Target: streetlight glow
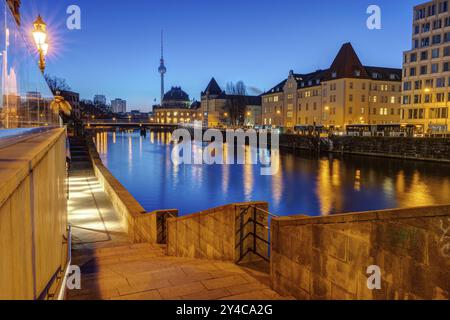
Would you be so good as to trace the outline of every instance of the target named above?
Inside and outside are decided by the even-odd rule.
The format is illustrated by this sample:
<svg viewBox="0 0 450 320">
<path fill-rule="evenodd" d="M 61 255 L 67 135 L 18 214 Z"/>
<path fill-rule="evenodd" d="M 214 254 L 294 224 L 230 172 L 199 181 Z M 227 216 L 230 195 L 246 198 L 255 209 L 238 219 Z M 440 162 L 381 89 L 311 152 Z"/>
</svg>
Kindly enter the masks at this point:
<svg viewBox="0 0 450 320">
<path fill-rule="evenodd" d="M 33 24 L 34 28 L 32 32 L 33 37 L 36 45 L 36 47 L 39 53 L 39 68 L 43 74 L 45 70 L 45 56 L 47 55 L 49 47 L 48 43 L 46 42 L 47 38 L 47 25 L 39 14 L 37 18 Z"/>
</svg>

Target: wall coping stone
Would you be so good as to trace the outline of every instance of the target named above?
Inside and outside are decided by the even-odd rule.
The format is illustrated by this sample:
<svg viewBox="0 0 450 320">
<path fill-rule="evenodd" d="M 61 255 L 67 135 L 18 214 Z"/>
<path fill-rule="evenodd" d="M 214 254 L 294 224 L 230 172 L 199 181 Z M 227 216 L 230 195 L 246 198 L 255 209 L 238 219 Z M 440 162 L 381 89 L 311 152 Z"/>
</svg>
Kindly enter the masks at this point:
<svg viewBox="0 0 450 320">
<path fill-rule="evenodd" d="M 349 223 L 347 222 L 363 222 L 379 220 L 379 221 L 397 219 L 406 219 L 416 217 L 425 217 L 446 216 L 450 215 L 450 205 L 436 205 L 434 206 L 427 206 L 391 209 L 360 212 L 338 214 L 327 216 L 311 217 L 303 216 L 290 216 L 273 218 L 272 221 L 276 223 L 280 226 L 288 225 L 291 226 L 297 225 L 318 224 Z"/>
<path fill-rule="evenodd" d="M 34 169 L 48 152 L 65 132 L 65 128 L 56 128 L 42 133 L 32 134 L 29 138 L 20 140 L 16 143 L 0 149 L 0 181 L 2 181 L 0 188 L 0 208 L 4 204 L 23 181 Z"/>
</svg>

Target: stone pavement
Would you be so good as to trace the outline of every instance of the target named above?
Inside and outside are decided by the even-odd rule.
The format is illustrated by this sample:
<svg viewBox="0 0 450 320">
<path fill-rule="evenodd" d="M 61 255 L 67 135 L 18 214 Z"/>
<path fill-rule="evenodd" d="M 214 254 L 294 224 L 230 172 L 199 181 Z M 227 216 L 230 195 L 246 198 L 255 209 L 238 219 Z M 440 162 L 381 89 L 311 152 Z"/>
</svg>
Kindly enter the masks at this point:
<svg viewBox="0 0 450 320">
<path fill-rule="evenodd" d="M 69 221 L 72 226 L 73 241 L 72 250 L 72 265 L 79 265 L 82 273 L 81 290 L 68 291 L 68 299 L 81 299 L 86 300 L 115 299 L 150 300 L 170 299 L 209 300 L 217 299 L 258 300 L 285 299 L 270 289 L 268 273 L 259 268 L 238 266 L 230 262 L 190 259 L 166 256 L 164 246 L 145 244 L 131 244 L 110 201 L 95 176 L 84 148 L 81 144 L 71 146 L 73 162 L 70 177 Z"/>
</svg>

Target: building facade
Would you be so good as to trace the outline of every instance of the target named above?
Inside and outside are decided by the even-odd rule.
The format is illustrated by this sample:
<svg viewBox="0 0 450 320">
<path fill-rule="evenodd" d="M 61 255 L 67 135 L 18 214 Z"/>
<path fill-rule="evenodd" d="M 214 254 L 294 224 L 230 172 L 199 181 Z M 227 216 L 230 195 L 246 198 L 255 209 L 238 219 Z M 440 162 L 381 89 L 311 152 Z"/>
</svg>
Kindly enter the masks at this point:
<svg viewBox="0 0 450 320">
<path fill-rule="evenodd" d="M 20 16 L 20 9 L 21 1 L 19 0 L 7 0 L 7 2 L 12 13 L 18 25 L 20 25 L 21 21 Z"/>
<path fill-rule="evenodd" d="M 363 124 L 400 124 L 401 88 L 401 69 L 364 66 L 361 62 L 350 43 L 346 43 L 341 48 L 329 69 L 316 71 L 305 74 L 298 74 L 290 71 L 287 78 L 262 95 L 262 121 L 264 126 L 284 128 L 287 132 L 300 128 L 317 127 L 322 126 L 337 131 L 343 131 L 348 125 Z"/>
<path fill-rule="evenodd" d="M 448 1 L 434 0 L 414 7 L 412 39 L 412 49 L 404 53 L 403 76 L 403 103 L 401 117 L 403 122 L 416 125 L 417 131 L 427 134 L 449 133 L 450 73 L 450 17 L 448 5 Z"/>
<path fill-rule="evenodd" d="M 72 113 L 71 111 L 72 116 L 76 119 L 81 119 L 80 98 L 79 93 L 74 92 L 65 90 L 61 91 L 60 90 L 60 94 L 64 99 L 66 101 L 69 103 L 72 109 Z"/>
<path fill-rule="evenodd" d="M 154 106 L 153 111 L 153 118 L 156 123 L 165 124 L 184 124 L 188 123 L 192 124 L 196 122 L 202 123 L 202 113 L 198 102 L 191 103 L 188 94 L 181 89 L 181 87 L 172 87 L 171 90 L 164 94 L 162 106 Z"/>
<path fill-rule="evenodd" d="M 116 99 L 111 101 L 111 111 L 114 113 L 126 113 L 127 111 L 127 102 L 124 100 L 118 98 Z"/>
<path fill-rule="evenodd" d="M 241 95 L 231 95 L 222 90 L 215 79 L 212 78 L 207 87 L 201 94 L 201 108 L 203 116 L 203 126 L 208 127 L 230 126 L 232 121 L 229 109 L 229 104 L 234 100 L 242 101 L 243 108 L 242 113 L 242 124 L 246 126 L 257 126 L 262 124 L 262 114 L 261 97 L 257 96 Z"/>
</svg>

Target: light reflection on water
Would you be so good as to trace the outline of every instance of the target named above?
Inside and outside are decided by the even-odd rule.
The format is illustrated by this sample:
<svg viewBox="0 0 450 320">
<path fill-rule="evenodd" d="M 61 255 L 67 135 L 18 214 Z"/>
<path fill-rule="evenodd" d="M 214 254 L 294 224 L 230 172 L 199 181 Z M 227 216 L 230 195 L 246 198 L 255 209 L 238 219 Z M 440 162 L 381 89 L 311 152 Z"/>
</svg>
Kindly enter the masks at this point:
<svg viewBox="0 0 450 320">
<path fill-rule="evenodd" d="M 147 137 L 140 137 L 138 132 L 97 133 L 96 140 L 97 148 L 104 163 L 119 180 L 148 211 L 176 208 L 183 214 L 191 213 L 229 203 L 249 201 L 269 201 L 271 212 L 282 215 L 304 214 L 311 215 L 326 215 L 335 213 L 450 203 L 450 165 L 379 158 L 348 156 L 344 158 L 336 156 L 318 156 L 304 152 L 300 154 L 282 153 L 273 159 L 280 163 L 280 171 L 274 176 L 260 176 L 260 165 L 176 165 L 171 160 L 171 134 L 162 132 L 148 132 Z M 193 152 L 199 152 L 200 146 L 193 146 Z M 246 150 L 247 161 L 252 153 Z M 225 147 L 223 157 L 227 156 Z"/>
</svg>

